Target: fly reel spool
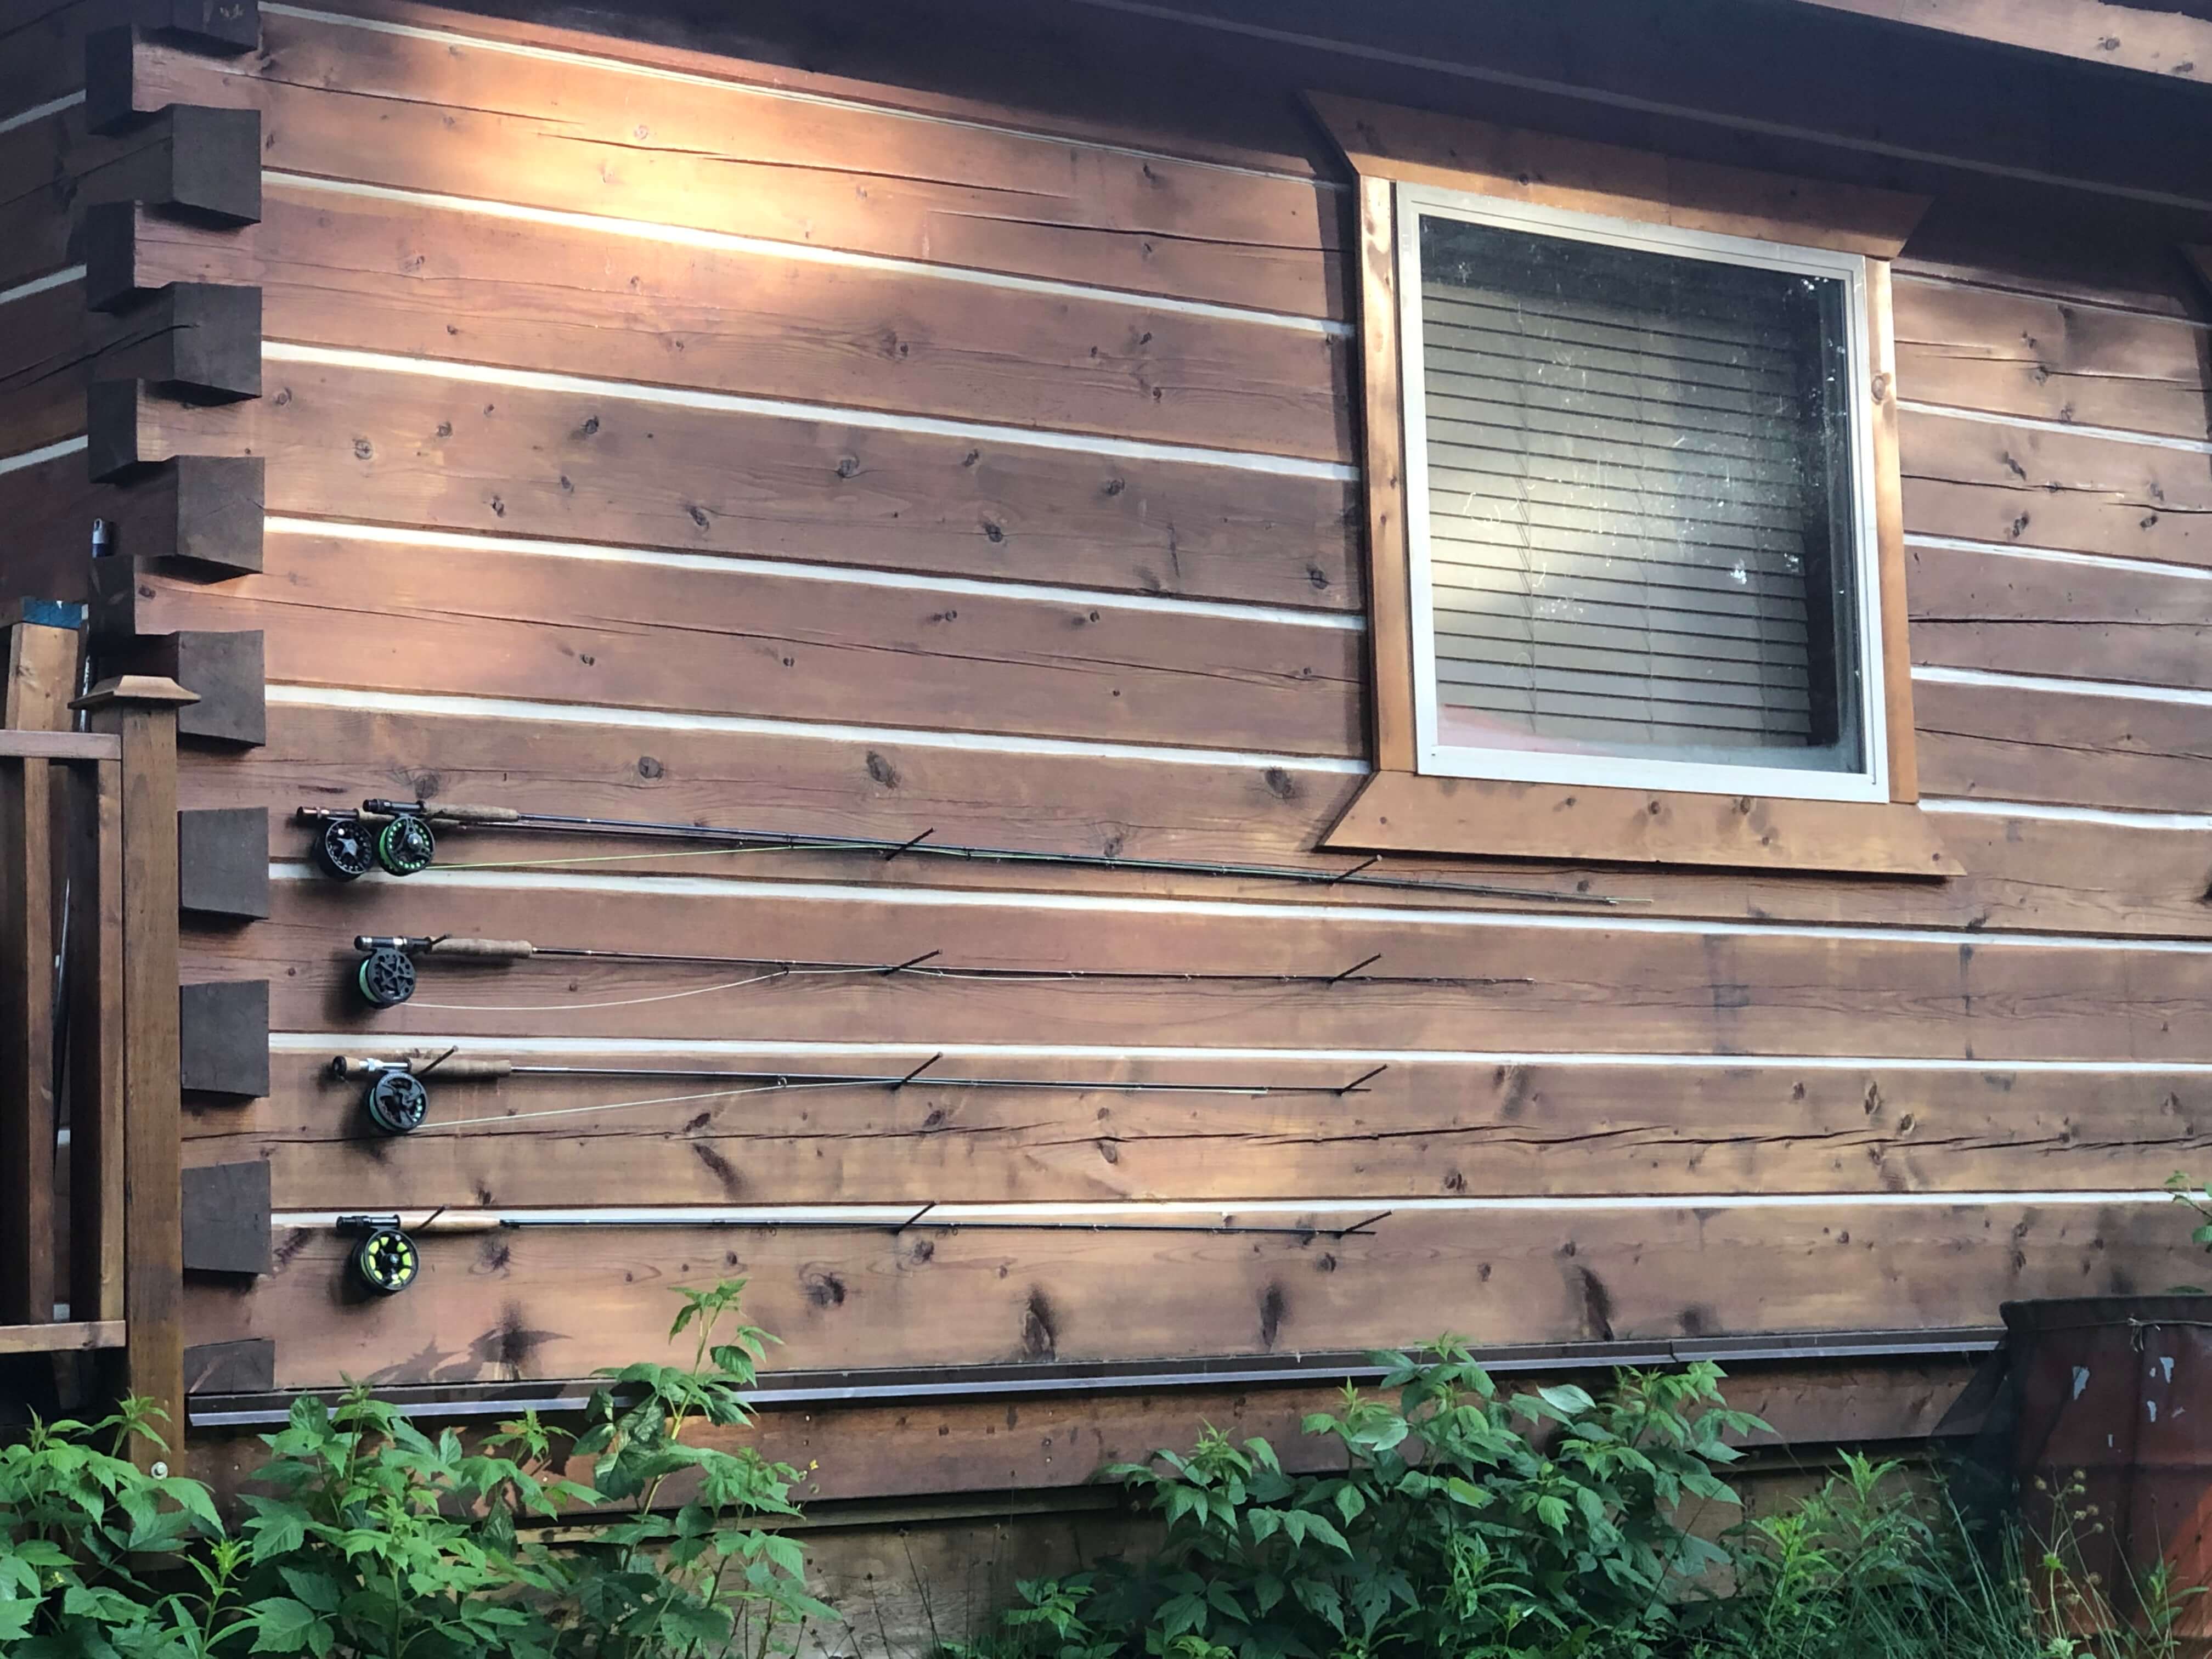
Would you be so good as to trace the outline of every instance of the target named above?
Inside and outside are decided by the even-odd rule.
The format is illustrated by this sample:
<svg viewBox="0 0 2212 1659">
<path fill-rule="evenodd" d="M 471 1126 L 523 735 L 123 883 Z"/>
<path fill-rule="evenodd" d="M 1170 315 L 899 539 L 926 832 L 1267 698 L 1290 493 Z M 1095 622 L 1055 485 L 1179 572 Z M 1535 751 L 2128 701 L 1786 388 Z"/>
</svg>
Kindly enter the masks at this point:
<svg viewBox="0 0 2212 1659">
<path fill-rule="evenodd" d="M 370 1122 L 380 1133 L 392 1137 L 409 1133 L 421 1127 L 427 1116 L 430 1100 L 425 1085 L 410 1071 L 395 1068 L 378 1071 L 372 1077 L 364 1092 L 364 1107 Z"/>
<path fill-rule="evenodd" d="M 410 1288 L 419 1274 L 422 1264 L 419 1247 L 400 1226 L 398 1215 L 341 1216 L 337 1223 L 342 1230 L 359 1231 L 360 1237 L 348 1261 L 351 1273 L 368 1289 L 380 1296 L 394 1296 Z"/>
<path fill-rule="evenodd" d="M 436 845 L 434 834 L 426 818 L 410 814 L 404 814 L 393 817 L 377 830 L 375 839 L 375 859 L 380 867 L 391 875 L 404 878 L 428 869 L 434 860 Z"/>
<path fill-rule="evenodd" d="M 368 873 L 376 864 L 373 837 L 367 824 L 358 818 L 332 817 L 322 821 L 310 847 L 311 860 L 318 869 L 337 881 L 351 882 Z"/>
<path fill-rule="evenodd" d="M 356 982 L 360 994 L 373 1007 L 387 1008 L 398 1006 L 411 998 L 417 986 L 417 971 L 410 952 L 388 941 L 362 945 L 366 952 L 356 968 Z"/>
</svg>

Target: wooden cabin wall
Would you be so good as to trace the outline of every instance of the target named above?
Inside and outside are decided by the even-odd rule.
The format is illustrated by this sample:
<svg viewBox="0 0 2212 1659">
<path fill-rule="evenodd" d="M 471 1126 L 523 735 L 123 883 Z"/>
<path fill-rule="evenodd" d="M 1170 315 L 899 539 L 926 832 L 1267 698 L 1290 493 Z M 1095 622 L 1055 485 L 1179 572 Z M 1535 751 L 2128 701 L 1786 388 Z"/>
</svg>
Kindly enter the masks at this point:
<svg viewBox="0 0 2212 1659">
<path fill-rule="evenodd" d="M 743 1274 L 781 1370 L 1338 1352 L 1460 1332 L 1485 1345 L 1988 1325 L 2006 1297 L 2160 1288 L 2187 1276 L 2186 1232 L 2154 1189 L 2212 1141 L 2212 941 L 2206 939 L 2212 469 L 2206 326 L 2173 244 L 2199 212 L 1789 140 L 1791 166 L 1942 189 L 1897 283 L 1920 775 L 1963 878 L 1940 884 L 1461 863 L 1450 873 L 1524 890 L 1499 900 L 837 855 L 694 854 L 486 831 L 452 836 L 437 871 L 341 889 L 313 878 L 281 830 L 268 920 L 189 934 L 186 976 L 269 982 L 271 1092 L 194 1110 L 187 1163 L 269 1160 L 279 1235 L 271 1273 L 191 1286 L 191 1341 L 272 1338 L 279 1387 L 564 1378 L 658 1352 L 678 1285 Z M 261 112 L 263 222 L 219 237 L 151 219 L 139 228 L 141 278 L 258 284 L 265 307 L 264 396 L 227 408 L 140 407 L 137 451 L 267 457 L 266 571 L 217 582 L 141 569 L 136 626 L 265 634 L 267 743 L 188 758 L 186 806 L 340 805 L 375 794 L 1151 857 L 1301 864 L 1365 772 L 1367 717 L 1344 189 L 1293 102 L 1311 84 L 1741 156 L 1742 135 L 1382 69 L 1308 49 L 1236 47 L 1217 108 L 1116 126 L 1012 72 L 1002 88 L 857 79 L 372 0 L 264 10 L 260 54 L 225 62 L 142 44 L 133 97 Z M 385 1141 L 319 1069 L 331 1054 L 447 1045 L 547 1061 L 964 1069 L 1066 1079 L 1369 1084 L 1340 1098 L 839 1090 L 727 1096 L 536 1079 L 440 1091 L 428 1129 Z M 415 1002 L 371 1016 L 346 988 L 356 933 L 471 934 L 626 949 L 1157 975 L 1055 981 L 696 974 L 604 963 L 426 970 Z M 553 1228 L 428 1239 L 418 1286 L 371 1306 L 345 1289 L 337 1211 L 618 1207 L 744 1206 L 745 1226 Z M 1364 1237 L 817 1227 L 822 1206 L 1006 1203 L 1083 1224 L 1161 1200 L 1260 1225 L 1326 1230 L 1390 1211 Z M 881 1487 L 924 1480 L 927 1411 L 902 1413 Z M 1186 63 L 1224 62 L 1220 41 L 1159 27 Z M 1368 963 L 1369 983 L 1270 983 Z"/>
<path fill-rule="evenodd" d="M 82 118 L 84 33 L 98 9 L 14 3 L 0 8 L 0 507 L 8 526 L 5 558 L 0 558 L 0 605 L 27 598 L 84 599 L 88 510 L 74 512 L 90 499 L 84 453 L 88 370 L 96 320 L 88 311 L 80 248 L 72 246 L 72 200 L 88 149 Z"/>
</svg>

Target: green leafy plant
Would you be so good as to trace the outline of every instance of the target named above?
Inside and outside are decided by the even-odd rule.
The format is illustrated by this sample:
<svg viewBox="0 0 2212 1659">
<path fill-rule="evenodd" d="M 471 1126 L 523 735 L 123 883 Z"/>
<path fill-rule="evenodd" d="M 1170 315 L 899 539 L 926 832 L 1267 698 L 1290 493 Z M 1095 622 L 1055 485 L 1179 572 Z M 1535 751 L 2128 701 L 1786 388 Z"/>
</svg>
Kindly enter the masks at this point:
<svg viewBox="0 0 2212 1659">
<path fill-rule="evenodd" d="M 143 1474 L 124 1456 L 134 1439 L 160 1443 L 143 1405 L 96 1424 L 36 1425 L 23 1442 L 0 1449 L 0 1654 L 12 1659 L 194 1659 L 252 1654 L 304 1655 L 323 1659 L 756 1659 L 795 1649 L 807 1620 L 835 1616 L 804 1590 L 804 1556 L 794 1540 L 761 1523 L 798 1517 L 790 1493 L 800 1474 L 744 1446 L 734 1450 L 685 1439 L 687 1430 L 742 1430 L 766 1334 L 736 1321 L 744 1286 L 735 1280 L 682 1295 L 670 1340 L 692 1334 L 690 1364 L 641 1364 L 605 1372 L 579 1428 L 558 1429 L 528 1413 L 472 1449 L 453 1430 L 429 1436 L 361 1385 L 335 1404 L 302 1398 L 275 1435 L 236 1533 L 228 1532 L 206 1487 L 188 1480 Z M 548 1537 L 544 1522 L 589 1521 L 574 1536 Z M 578 1460 L 588 1462 L 589 1481 L 569 1478 Z"/>
<path fill-rule="evenodd" d="M 955 1650 L 955 1659 L 1093 1659 L 1142 1653 L 1158 1659 L 1310 1659 L 1318 1656 L 1654 1655 L 1674 1626 L 1676 1592 L 1724 1557 L 1677 1522 L 1686 1501 L 1736 1502 L 1719 1471 L 1739 1456 L 1725 1437 L 1764 1426 L 1720 1401 L 1718 1368 L 1702 1364 L 1674 1374 L 1624 1373 L 1602 1399 L 1567 1385 L 1503 1398 L 1461 1341 L 1446 1338 L 1426 1363 L 1398 1352 L 1379 1356 L 1394 1401 L 1347 1389 L 1340 1409 L 1307 1419 L 1305 1433 L 1334 1442 L 1340 1470 L 1294 1474 L 1264 1438 L 1237 1443 L 1210 1430 L 1188 1455 L 1169 1451 L 1105 1472 L 1165 1523 L 1163 1547 L 1133 1571 L 1024 1585 L 1024 1601 L 980 1642 Z"/>
<path fill-rule="evenodd" d="M 125 1455 L 135 1441 L 163 1451 L 156 1412 L 136 1401 L 100 1422 L 33 1422 L 23 1440 L 0 1447 L 0 1651 L 25 1659 L 109 1654 L 191 1659 L 210 1653 L 241 1616 L 235 1603 L 245 1547 L 227 1537 L 208 1489 L 190 1480 L 143 1472 Z M 173 1554 L 181 1557 L 185 1583 L 171 1589 L 142 1576 L 146 1560 Z"/>
<path fill-rule="evenodd" d="M 752 1420 L 746 1401 L 768 1335 L 749 1324 L 721 1330 L 738 1312 L 743 1280 L 679 1292 L 684 1302 L 670 1330 L 671 1341 L 691 1331 L 696 1348 L 689 1368 L 642 1363 L 602 1374 L 613 1386 L 595 1395 L 570 1452 L 592 1459 L 592 1485 L 580 1501 L 629 1506 L 628 1518 L 602 1528 L 592 1540 L 568 1551 L 540 1550 L 532 1558 L 555 1595 L 564 1651 L 596 1656 L 704 1656 L 793 1651 L 808 1620 L 835 1619 L 834 1612 L 804 1590 L 804 1555 L 795 1540 L 758 1524 L 760 1516 L 797 1518 L 790 1492 L 801 1476 L 795 1468 L 769 1462 L 750 1445 L 732 1451 L 684 1439 L 694 1423 L 726 1430 Z M 498 1443 L 522 1449 L 542 1465 L 565 1437 L 531 1418 L 506 1431 Z M 662 1500 L 677 1482 L 684 1500 L 670 1513 Z"/>
<path fill-rule="evenodd" d="M 516 1512 L 551 1519 L 567 1499 L 586 1499 L 587 1489 L 557 1481 L 549 1485 L 525 1468 L 497 1455 L 468 1453 L 452 1429 L 432 1438 L 359 1385 L 331 1408 L 315 1397 L 295 1401 L 286 1428 L 265 1439 L 273 1455 L 256 1477 L 274 1493 L 244 1498 L 250 1514 L 241 1529 L 252 1558 L 243 1620 L 255 1652 L 404 1656 L 443 1659 L 501 1650 L 527 1657 L 552 1652 L 555 1631 L 530 1594 L 551 1589 L 544 1573 L 513 1547 Z"/>
</svg>

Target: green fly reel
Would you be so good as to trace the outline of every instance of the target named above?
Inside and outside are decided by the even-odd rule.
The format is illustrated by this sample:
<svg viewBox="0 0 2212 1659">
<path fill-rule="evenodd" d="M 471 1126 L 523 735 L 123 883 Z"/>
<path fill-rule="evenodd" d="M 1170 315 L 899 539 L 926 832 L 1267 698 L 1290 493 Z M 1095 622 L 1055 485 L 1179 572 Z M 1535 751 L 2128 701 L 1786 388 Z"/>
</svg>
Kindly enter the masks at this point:
<svg viewBox="0 0 2212 1659">
<path fill-rule="evenodd" d="M 372 1007 L 388 1008 L 404 1003 L 414 994 L 419 978 L 411 954 L 391 943 L 364 946 L 366 952 L 356 967 L 356 988 Z"/>
<path fill-rule="evenodd" d="M 404 814 L 391 818 L 377 830 L 374 847 L 377 865 L 387 873 L 396 877 L 406 877 L 428 869 L 434 860 L 436 840 L 429 823 L 423 817 Z"/>
<path fill-rule="evenodd" d="M 400 1228 L 398 1216 L 342 1216 L 337 1222 L 341 1228 L 358 1231 L 361 1235 L 349 1258 L 350 1273 L 368 1290 L 380 1296 L 397 1295 L 410 1287 L 419 1274 L 422 1264 L 419 1249 L 413 1239 Z"/>
<path fill-rule="evenodd" d="M 364 1106 L 372 1125 L 384 1135 L 396 1136 L 408 1133 L 421 1127 L 427 1116 L 429 1103 L 426 1086 L 409 1071 L 394 1068 L 376 1072 L 364 1092 Z"/>
</svg>

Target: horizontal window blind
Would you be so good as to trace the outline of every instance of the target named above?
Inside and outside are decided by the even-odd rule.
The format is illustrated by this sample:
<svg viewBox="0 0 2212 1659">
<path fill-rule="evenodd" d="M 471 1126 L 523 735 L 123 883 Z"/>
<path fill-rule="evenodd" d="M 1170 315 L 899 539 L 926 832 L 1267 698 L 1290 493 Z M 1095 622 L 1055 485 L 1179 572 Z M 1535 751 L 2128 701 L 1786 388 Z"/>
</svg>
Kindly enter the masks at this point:
<svg viewBox="0 0 2212 1659">
<path fill-rule="evenodd" d="M 1421 223 L 1419 387 L 1425 434 L 1428 589 L 1439 740 L 1448 744 L 1693 754 L 1814 748 L 1839 743 L 1849 647 L 1832 546 L 1850 544 L 1839 390 L 1843 356 L 1820 286 L 1833 280 L 1425 216 Z"/>
</svg>

